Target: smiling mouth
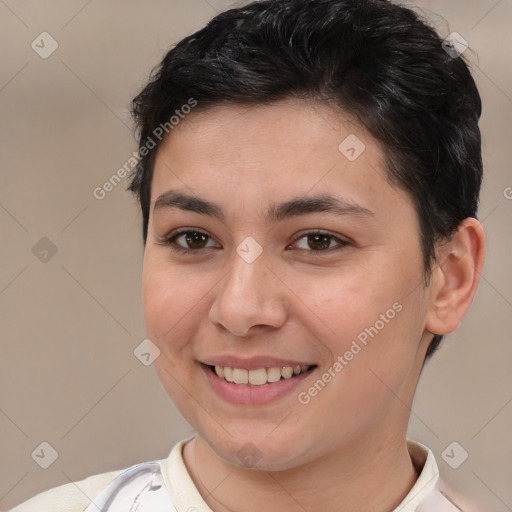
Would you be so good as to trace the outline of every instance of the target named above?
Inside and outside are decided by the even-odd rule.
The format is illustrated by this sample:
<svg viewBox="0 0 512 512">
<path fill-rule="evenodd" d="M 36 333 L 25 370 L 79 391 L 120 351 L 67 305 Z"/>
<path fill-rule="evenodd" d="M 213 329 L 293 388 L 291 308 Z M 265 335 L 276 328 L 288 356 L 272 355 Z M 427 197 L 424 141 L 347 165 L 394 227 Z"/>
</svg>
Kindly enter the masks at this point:
<svg viewBox="0 0 512 512">
<path fill-rule="evenodd" d="M 316 368 L 316 365 L 298 365 L 294 367 L 290 366 L 262 368 L 248 370 L 246 369 L 227 367 L 216 365 L 207 365 L 208 368 L 220 378 L 228 382 L 236 384 L 254 386 L 261 386 L 277 382 L 281 380 L 287 380 L 309 372 Z"/>
</svg>

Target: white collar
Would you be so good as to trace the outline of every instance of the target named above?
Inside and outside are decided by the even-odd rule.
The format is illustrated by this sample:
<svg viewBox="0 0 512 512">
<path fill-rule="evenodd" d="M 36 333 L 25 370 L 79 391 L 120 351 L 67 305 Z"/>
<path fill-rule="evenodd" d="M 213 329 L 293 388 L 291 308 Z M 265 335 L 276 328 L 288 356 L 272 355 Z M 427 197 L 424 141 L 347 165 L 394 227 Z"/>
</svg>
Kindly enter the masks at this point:
<svg viewBox="0 0 512 512">
<path fill-rule="evenodd" d="M 434 455 L 429 448 L 408 438 L 407 446 L 412 458 L 418 466 L 422 468 L 419 478 L 402 502 L 393 512 L 457 512 L 461 510 L 445 497 L 438 487 L 439 471 Z M 197 512 L 212 512 L 211 508 L 206 504 L 195 485 L 185 465 L 182 454 L 183 447 L 193 436 L 181 441 L 174 446 L 168 458 L 161 461 L 163 478 L 176 509 L 180 512 L 190 510 Z"/>
</svg>

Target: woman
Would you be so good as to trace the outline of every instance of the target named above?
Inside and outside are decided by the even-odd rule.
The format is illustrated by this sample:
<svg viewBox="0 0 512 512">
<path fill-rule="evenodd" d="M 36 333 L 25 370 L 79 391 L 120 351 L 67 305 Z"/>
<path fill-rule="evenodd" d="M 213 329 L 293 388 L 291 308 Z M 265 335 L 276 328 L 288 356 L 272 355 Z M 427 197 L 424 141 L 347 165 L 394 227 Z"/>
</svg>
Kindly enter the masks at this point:
<svg viewBox="0 0 512 512">
<path fill-rule="evenodd" d="M 423 365 L 439 346 L 443 336 L 457 328 L 475 296 L 484 257 L 485 237 L 476 216 L 482 171 L 479 119 L 482 107 L 475 83 L 455 44 L 447 45 L 409 9 L 380 0 L 267 0 L 222 13 L 169 51 L 148 84 L 132 103 L 140 133 L 138 165 L 129 189 L 140 199 L 143 218 L 143 299 L 146 328 L 159 378 L 177 407 L 198 434 L 177 444 L 167 458 L 100 475 L 46 492 L 13 509 L 17 512 L 32 510 L 148 510 L 207 511 L 348 510 L 446 512 L 462 509 L 463 498 L 454 498 L 441 481 L 433 452 L 406 436 L 411 404 Z"/>
</svg>

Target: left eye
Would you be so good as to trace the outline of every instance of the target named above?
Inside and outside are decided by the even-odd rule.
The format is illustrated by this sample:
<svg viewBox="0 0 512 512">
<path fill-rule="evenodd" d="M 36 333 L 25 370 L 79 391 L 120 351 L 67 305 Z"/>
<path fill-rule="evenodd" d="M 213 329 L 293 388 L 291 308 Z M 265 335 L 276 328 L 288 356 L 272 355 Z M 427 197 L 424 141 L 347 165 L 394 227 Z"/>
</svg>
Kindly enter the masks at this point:
<svg viewBox="0 0 512 512">
<path fill-rule="evenodd" d="M 342 240 L 329 233 L 317 232 L 309 232 L 311 233 L 306 233 L 301 236 L 298 241 L 304 240 L 303 247 L 299 247 L 299 249 L 304 250 L 310 250 L 313 252 L 321 252 L 326 251 L 332 248 L 332 242 L 337 242 L 337 247 L 343 247 L 349 244 L 347 242 Z M 299 242 L 295 242 L 296 245 Z"/>
</svg>

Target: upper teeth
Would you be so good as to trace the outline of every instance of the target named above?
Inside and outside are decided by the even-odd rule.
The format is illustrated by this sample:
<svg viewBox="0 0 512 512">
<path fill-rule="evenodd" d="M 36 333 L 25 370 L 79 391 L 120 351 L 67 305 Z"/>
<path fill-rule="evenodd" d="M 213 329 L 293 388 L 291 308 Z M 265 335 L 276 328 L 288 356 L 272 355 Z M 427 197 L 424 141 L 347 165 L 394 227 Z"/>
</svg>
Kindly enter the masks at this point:
<svg viewBox="0 0 512 512">
<path fill-rule="evenodd" d="M 227 367 L 224 367 L 216 365 L 215 370 L 216 374 L 227 381 L 238 384 L 264 385 L 265 384 L 279 381 L 281 378 L 286 379 L 305 371 L 309 368 L 307 365 L 298 365 L 294 367 L 290 366 L 280 367 L 262 368 L 251 370 Z"/>
</svg>

